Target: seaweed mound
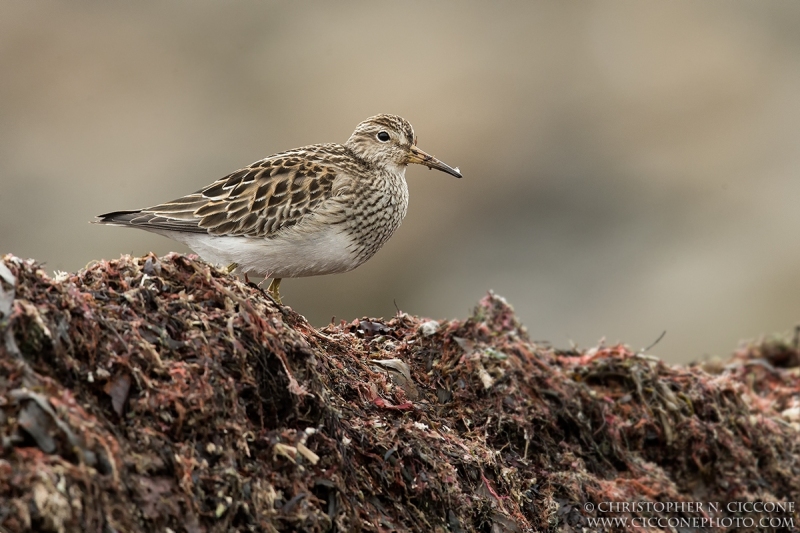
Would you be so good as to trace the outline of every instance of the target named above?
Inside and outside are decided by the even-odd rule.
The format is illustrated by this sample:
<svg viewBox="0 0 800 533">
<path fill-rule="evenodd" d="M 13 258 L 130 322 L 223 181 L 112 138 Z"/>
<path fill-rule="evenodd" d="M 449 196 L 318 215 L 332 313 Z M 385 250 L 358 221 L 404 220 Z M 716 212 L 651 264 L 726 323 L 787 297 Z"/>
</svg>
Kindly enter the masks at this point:
<svg viewBox="0 0 800 533">
<path fill-rule="evenodd" d="M 774 341 L 742 348 L 727 366 L 704 370 L 702 366 L 674 367 L 623 346 L 601 346 L 585 351 L 562 351 L 532 342 L 504 299 L 489 293 L 467 320 L 435 321 L 400 313 L 389 320 L 366 318 L 315 329 L 300 315 L 276 304 L 264 293 L 193 257 L 173 254 L 97 262 L 77 273 L 48 277 L 38 263 L 6 255 L 0 263 L 0 531 L 174 532 L 281 531 L 408 531 L 433 532 L 623 531 L 635 526 L 666 529 L 692 524 L 717 530 L 740 529 L 767 519 L 773 530 L 797 531 L 800 521 L 792 502 L 800 501 L 800 359 L 796 343 Z M 758 509 L 740 502 L 763 502 Z"/>
</svg>

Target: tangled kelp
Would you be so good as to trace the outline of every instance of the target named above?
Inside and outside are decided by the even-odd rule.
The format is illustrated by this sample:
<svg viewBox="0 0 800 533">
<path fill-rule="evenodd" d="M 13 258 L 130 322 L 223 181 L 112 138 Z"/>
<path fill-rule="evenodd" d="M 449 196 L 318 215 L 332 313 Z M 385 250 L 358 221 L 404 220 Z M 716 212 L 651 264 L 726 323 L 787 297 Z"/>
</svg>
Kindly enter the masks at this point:
<svg viewBox="0 0 800 533">
<path fill-rule="evenodd" d="M 718 510 L 653 506 L 604 512 L 602 502 L 665 502 L 798 501 L 800 494 L 800 381 L 796 344 L 775 342 L 743 347 L 729 365 L 708 373 L 699 366 L 674 367 L 623 346 L 599 347 L 584 351 L 562 351 L 533 343 L 505 300 L 489 293 L 467 320 L 436 321 L 400 314 L 388 320 L 366 318 L 315 329 L 299 313 L 276 305 L 260 291 L 196 259 L 172 254 L 98 262 L 77 273 L 48 277 L 38 264 L 7 255 L 0 264 L 0 527 L 2 531 L 426 531 L 536 531 L 623 530 L 622 526 L 594 524 L 594 518 L 742 519 L 746 512 L 725 506 Z M 797 511 L 775 515 L 798 522 Z"/>
</svg>

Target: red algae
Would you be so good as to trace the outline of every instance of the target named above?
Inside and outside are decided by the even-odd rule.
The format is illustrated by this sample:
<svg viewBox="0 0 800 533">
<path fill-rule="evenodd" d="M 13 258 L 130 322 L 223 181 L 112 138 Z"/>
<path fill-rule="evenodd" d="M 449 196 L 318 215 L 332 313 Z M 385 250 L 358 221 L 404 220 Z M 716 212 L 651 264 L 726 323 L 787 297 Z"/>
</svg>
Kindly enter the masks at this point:
<svg viewBox="0 0 800 533">
<path fill-rule="evenodd" d="M 467 320 L 434 321 L 401 313 L 390 319 L 365 318 L 317 329 L 288 307 L 279 307 L 259 290 L 193 257 L 173 254 L 96 262 L 79 272 L 48 277 L 38 263 L 6 255 L 0 265 L 0 531 L 264 531 L 493 531 L 624 531 L 623 522 L 597 524 L 598 517 L 630 520 L 719 520 L 721 532 L 735 519 L 772 517 L 800 524 L 797 510 L 771 507 L 760 514 L 735 502 L 797 502 L 800 498 L 800 382 L 797 343 L 770 341 L 741 348 L 729 363 L 708 374 L 702 365 L 672 366 L 619 345 L 564 352 L 532 341 L 506 301 L 490 292 Z"/>
</svg>

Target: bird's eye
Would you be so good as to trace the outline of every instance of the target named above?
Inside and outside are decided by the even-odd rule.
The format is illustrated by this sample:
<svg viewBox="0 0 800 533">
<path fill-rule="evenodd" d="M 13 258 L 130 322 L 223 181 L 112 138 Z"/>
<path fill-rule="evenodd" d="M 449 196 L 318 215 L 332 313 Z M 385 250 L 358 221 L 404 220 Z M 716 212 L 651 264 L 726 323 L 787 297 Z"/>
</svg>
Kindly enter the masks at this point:
<svg viewBox="0 0 800 533">
<path fill-rule="evenodd" d="M 382 142 L 388 142 L 390 139 L 390 135 L 385 131 L 380 131 L 377 135 L 378 140 Z"/>
</svg>

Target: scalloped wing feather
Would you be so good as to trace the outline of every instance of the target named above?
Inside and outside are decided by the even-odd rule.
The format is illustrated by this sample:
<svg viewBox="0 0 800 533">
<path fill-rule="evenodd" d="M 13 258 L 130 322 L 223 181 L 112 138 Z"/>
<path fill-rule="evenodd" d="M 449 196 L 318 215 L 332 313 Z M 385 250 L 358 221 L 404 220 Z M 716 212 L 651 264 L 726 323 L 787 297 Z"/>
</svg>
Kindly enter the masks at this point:
<svg viewBox="0 0 800 533">
<path fill-rule="evenodd" d="M 346 158 L 346 147 L 333 144 L 311 146 L 276 154 L 230 174 L 194 193 L 172 201 L 138 211 L 110 213 L 102 216 L 101 222 L 140 226 L 144 229 L 258 237 L 268 237 L 283 229 L 296 224 L 333 194 L 334 178 L 342 172 L 341 164 Z"/>
</svg>

